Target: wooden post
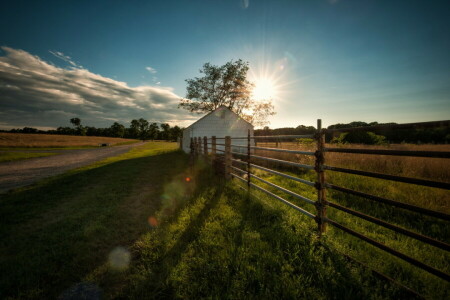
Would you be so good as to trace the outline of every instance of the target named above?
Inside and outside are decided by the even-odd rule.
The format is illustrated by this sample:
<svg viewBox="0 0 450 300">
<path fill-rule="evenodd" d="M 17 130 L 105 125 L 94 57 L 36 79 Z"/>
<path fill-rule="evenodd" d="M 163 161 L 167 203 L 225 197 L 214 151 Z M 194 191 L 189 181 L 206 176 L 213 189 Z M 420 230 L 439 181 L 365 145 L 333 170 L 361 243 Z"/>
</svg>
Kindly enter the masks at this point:
<svg viewBox="0 0 450 300">
<path fill-rule="evenodd" d="M 212 136 L 212 145 L 211 145 L 212 147 L 211 152 L 212 156 L 212 160 L 215 160 L 216 154 L 216 136 Z"/>
<path fill-rule="evenodd" d="M 327 208 L 326 193 L 324 183 L 325 185 L 325 175 L 324 171 L 322 167 L 325 161 L 323 148 L 325 143 L 325 136 L 324 131 L 322 127 L 321 119 L 317 119 L 317 133 L 316 137 L 317 141 L 317 150 L 315 154 L 316 158 L 315 167 L 317 174 L 316 190 L 317 188 L 318 197 L 316 205 L 317 209 L 317 215 L 316 220 L 318 225 L 319 237 L 326 231 L 326 223 L 325 219 L 327 215 Z"/>
<path fill-rule="evenodd" d="M 198 138 L 194 138 L 195 152 L 195 158 L 197 159 L 199 155 L 199 149 Z"/>
<path fill-rule="evenodd" d="M 231 151 L 231 138 L 230 136 L 226 136 L 225 139 L 225 179 L 229 180 L 230 178 L 231 180 L 231 160 L 232 156 Z"/>
<path fill-rule="evenodd" d="M 199 157 L 202 153 L 202 144 L 201 137 L 199 137 L 197 139 L 197 143 Z"/>
<path fill-rule="evenodd" d="M 194 152 L 194 140 L 192 137 L 190 140 L 190 161 L 193 166 L 194 161 L 194 157 L 195 153 Z"/>
<path fill-rule="evenodd" d="M 250 169 L 251 149 L 251 140 L 250 129 L 248 129 L 248 134 L 247 143 L 248 141 L 247 150 L 247 182 L 248 190 L 250 190 L 251 184 L 251 174 Z"/>
<path fill-rule="evenodd" d="M 208 155 L 208 149 L 207 138 L 208 137 L 204 136 L 203 140 L 204 150 L 204 154 L 206 158 Z"/>
</svg>

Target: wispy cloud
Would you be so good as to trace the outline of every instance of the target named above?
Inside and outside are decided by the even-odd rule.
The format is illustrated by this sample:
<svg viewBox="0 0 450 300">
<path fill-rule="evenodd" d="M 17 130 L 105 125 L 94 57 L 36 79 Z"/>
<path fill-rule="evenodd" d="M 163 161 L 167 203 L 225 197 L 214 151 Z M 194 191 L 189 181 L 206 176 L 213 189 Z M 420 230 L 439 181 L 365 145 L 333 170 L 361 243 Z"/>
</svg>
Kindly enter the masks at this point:
<svg viewBox="0 0 450 300">
<path fill-rule="evenodd" d="M 68 63 L 74 67 L 78 67 L 78 65 L 74 62 L 70 56 L 65 55 L 61 52 L 57 51 L 48 51 L 56 57 Z"/>
<path fill-rule="evenodd" d="M 157 73 L 156 69 L 153 68 L 149 66 L 148 65 L 145 69 L 150 72 L 150 73 L 155 74 Z"/>
<path fill-rule="evenodd" d="M 99 75 L 69 62 L 74 67 L 67 69 L 52 65 L 25 51 L 6 47 L 1 47 L 7 55 L 0 57 L 0 113 L 3 127 L 20 127 L 24 126 L 45 127 L 54 127 L 68 125 L 69 118 L 76 116 L 81 118 L 84 124 L 94 126 L 109 126 L 114 120 L 127 124 L 132 119 L 142 117 L 150 121 L 175 123 L 185 125 L 199 117 L 191 115 L 185 111 L 177 108 L 180 97 L 174 93 L 172 88 L 167 87 L 143 86 L 131 87 L 126 83 Z M 55 56 L 72 61 L 72 59 L 60 52 L 53 52 Z"/>
</svg>

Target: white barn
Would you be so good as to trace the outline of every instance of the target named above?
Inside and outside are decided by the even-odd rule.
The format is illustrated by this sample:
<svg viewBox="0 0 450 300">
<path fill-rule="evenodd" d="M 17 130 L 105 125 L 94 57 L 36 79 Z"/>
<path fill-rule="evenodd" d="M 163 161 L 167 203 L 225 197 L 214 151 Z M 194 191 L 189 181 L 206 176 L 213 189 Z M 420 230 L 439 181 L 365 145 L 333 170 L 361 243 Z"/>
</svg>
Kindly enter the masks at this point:
<svg viewBox="0 0 450 300">
<path fill-rule="evenodd" d="M 218 138 L 222 138 L 226 136 L 237 137 L 247 137 L 249 128 L 250 130 L 250 135 L 253 137 L 254 128 L 252 124 L 246 121 L 225 106 L 220 106 L 220 107 L 201 118 L 183 130 L 182 147 L 185 153 L 190 153 L 190 142 L 192 137 L 206 137 L 210 138 L 215 135 Z M 247 139 L 239 139 L 237 140 L 232 140 L 232 145 L 240 145 L 247 146 Z M 241 152 L 243 148 L 233 148 L 232 151 Z M 222 139 L 217 140 L 217 144 L 224 144 L 224 140 Z M 223 146 L 218 145 L 217 150 L 224 150 Z M 252 138 L 252 144 L 255 142 Z"/>
</svg>

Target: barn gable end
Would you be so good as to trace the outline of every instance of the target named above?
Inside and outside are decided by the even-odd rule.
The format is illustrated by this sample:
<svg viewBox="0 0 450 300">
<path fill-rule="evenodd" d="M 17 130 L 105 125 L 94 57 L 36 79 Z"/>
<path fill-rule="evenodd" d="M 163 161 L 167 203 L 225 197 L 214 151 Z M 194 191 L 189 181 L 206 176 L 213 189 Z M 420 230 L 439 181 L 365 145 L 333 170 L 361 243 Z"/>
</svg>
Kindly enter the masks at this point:
<svg viewBox="0 0 450 300">
<path fill-rule="evenodd" d="M 244 120 L 225 106 L 221 106 L 192 124 L 183 131 L 183 137 L 182 148 L 186 153 L 190 153 L 190 141 L 191 137 L 202 137 L 207 136 L 209 139 L 211 136 L 222 137 L 228 136 L 237 137 L 242 137 L 247 136 L 249 128 L 251 136 L 253 136 L 253 125 Z M 246 145 L 248 141 L 242 140 L 235 140 L 232 144 L 239 145 Z M 223 149 L 223 146 L 217 146 L 217 149 Z M 218 142 L 216 142 L 223 145 L 223 142 Z"/>
</svg>

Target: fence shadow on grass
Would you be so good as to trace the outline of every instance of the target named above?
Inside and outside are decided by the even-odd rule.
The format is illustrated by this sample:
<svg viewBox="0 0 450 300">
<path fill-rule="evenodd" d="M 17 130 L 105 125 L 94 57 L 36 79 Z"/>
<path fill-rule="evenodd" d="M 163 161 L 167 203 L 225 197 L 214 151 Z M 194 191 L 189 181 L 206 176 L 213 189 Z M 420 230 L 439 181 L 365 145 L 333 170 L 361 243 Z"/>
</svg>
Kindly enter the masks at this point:
<svg viewBox="0 0 450 300">
<path fill-rule="evenodd" d="M 158 259 L 147 263 L 146 267 L 152 270 L 151 274 L 134 284 L 132 293 L 136 298 L 169 299 L 175 297 L 175 288 L 172 284 L 169 277 L 182 258 L 183 253 L 185 253 L 189 245 L 197 239 L 201 229 L 209 217 L 211 212 L 215 209 L 224 191 L 224 183 L 223 179 L 214 176 L 213 170 L 206 165 L 202 160 L 198 160 L 190 173 L 195 173 L 196 188 L 189 196 L 190 199 L 195 199 L 199 197 L 205 197 L 205 190 L 210 192 L 206 195 L 207 200 L 199 212 L 191 216 L 194 216 L 183 230 L 182 234 L 176 238 L 174 244 L 164 251 Z M 176 220 L 184 207 L 180 206 L 170 217 L 170 221 Z M 163 235 L 167 234 L 166 228 L 162 228 L 158 234 Z M 158 248 L 163 249 L 168 245 L 162 245 Z M 157 252 L 161 250 L 159 250 L 151 249 Z"/>
<path fill-rule="evenodd" d="M 300 287 L 306 291 L 301 297 L 314 297 L 314 294 L 307 294 L 314 290 L 319 290 L 323 296 L 329 299 L 363 299 L 373 297 L 372 291 L 382 291 L 387 293 L 379 296 L 384 297 L 403 299 L 414 299 L 414 295 L 406 290 L 373 276 L 370 271 L 363 269 L 358 265 L 352 265 L 340 254 L 328 247 L 326 243 L 317 239 L 316 234 L 309 229 L 300 226 L 288 225 L 285 215 L 280 209 L 269 207 L 258 200 L 252 195 L 248 200 L 239 202 L 238 210 L 242 216 L 243 223 L 240 232 L 241 244 L 243 229 L 257 232 L 261 240 L 270 245 L 271 252 L 275 255 L 280 252 L 284 254 L 279 257 L 280 262 L 273 263 L 267 262 L 262 262 L 267 270 L 272 270 L 272 274 L 264 275 L 265 281 L 261 284 L 267 286 L 277 293 L 277 297 L 291 299 L 292 295 L 282 288 L 281 279 L 278 274 L 282 274 L 285 262 L 291 267 L 290 276 L 298 276 L 303 273 L 309 279 L 305 281 L 311 285 Z M 246 289 L 250 294 L 257 295 L 259 291 L 260 282 L 256 285 L 249 284 Z M 241 192 L 241 198 L 250 196 L 245 192 Z M 232 274 L 237 274 L 240 270 L 236 269 Z M 230 194 L 237 191 L 229 191 Z M 232 288 L 228 285 L 227 289 Z"/>
</svg>

